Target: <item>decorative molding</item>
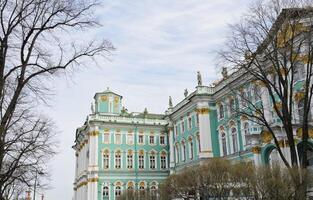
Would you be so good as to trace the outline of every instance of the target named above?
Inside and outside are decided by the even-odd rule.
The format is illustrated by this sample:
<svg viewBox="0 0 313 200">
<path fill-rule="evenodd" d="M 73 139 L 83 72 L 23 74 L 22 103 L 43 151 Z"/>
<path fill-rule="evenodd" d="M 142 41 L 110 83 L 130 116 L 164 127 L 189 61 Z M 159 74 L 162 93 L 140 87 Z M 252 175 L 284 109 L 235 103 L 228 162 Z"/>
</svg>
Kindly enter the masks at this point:
<svg viewBox="0 0 313 200">
<path fill-rule="evenodd" d="M 196 109 L 196 112 L 199 114 L 208 114 L 210 112 L 209 108 L 198 108 L 200 109 Z"/>
<path fill-rule="evenodd" d="M 256 147 L 252 147 L 251 150 L 253 154 L 260 154 L 261 152 L 261 147 L 259 146 L 254 146 Z"/>
</svg>

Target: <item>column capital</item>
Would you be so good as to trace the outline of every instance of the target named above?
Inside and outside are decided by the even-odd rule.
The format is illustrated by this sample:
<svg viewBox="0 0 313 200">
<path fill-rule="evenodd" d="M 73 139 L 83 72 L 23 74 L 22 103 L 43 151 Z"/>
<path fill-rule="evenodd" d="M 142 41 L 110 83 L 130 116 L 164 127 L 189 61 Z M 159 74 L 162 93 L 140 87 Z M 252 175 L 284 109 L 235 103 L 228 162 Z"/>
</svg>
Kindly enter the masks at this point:
<svg viewBox="0 0 313 200">
<path fill-rule="evenodd" d="M 196 111 L 198 114 L 208 114 L 210 111 L 210 109 L 208 108 L 197 108 Z"/>
</svg>

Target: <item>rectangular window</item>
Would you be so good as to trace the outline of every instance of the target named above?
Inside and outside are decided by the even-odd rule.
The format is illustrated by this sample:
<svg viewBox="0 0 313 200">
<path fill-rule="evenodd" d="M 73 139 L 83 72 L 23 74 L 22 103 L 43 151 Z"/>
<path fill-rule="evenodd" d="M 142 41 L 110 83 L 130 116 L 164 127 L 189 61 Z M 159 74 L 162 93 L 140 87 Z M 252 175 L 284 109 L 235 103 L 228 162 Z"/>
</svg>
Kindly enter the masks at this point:
<svg viewBox="0 0 313 200">
<path fill-rule="evenodd" d="M 104 169 L 108 169 L 109 167 L 109 156 L 110 155 L 107 154 L 103 155 L 103 167 Z"/>
<path fill-rule="evenodd" d="M 182 133 L 186 132 L 185 131 L 184 121 L 182 121 L 181 124 L 182 129 Z"/>
<path fill-rule="evenodd" d="M 109 133 L 104 133 L 103 137 L 103 141 L 105 144 L 109 144 Z"/>
<path fill-rule="evenodd" d="M 196 114 L 196 125 L 199 126 L 199 114 Z"/>
<path fill-rule="evenodd" d="M 115 144 L 121 144 L 121 134 L 115 134 Z"/>
<path fill-rule="evenodd" d="M 151 144 L 155 144 L 155 137 L 153 136 L 149 136 L 150 145 Z"/>
<path fill-rule="evenodd" d="M 127 137 L 127 144 L 131 144 L 129 145 L 133 144 L 133 135 L 132 134 L 128 134 Z"/>
<path fill-rule="evenodd" d="M 121 155 L 120 154 L 116 154 L 115 157 L 115 167 L 116 169 L 120 169 L 121 167 Z"/>
<path fill-rule="evenodd" d="M 191 117 L 188 117 L 188 127 L 190 131 L 192 127 L 192 121 Z"/>
<path fill-rule="evenodd" d="M 150 169 L 155 169 L 155 157 L 156 156 L 152 155 L 150 157 Z"/>
<path fill-rule="evenodd" d="M 144 169 L 144 155 L 139 155 L 139 169 Z"/>
<path fill-rule="evenodd" d="M 178 126 L 176 124 L 175 129 L 175 133 L 177 137 L 178 134 Z"/>
<path fill-rule="evenodd" d="M 144 136 L 143 135 L 139 135 L 138 138 L 138 142 L 139 144 L 143 144 L 144 142 Z"/>
<path fill-rule="evenodd" d="M 165 145 L 165 136 L 160 136 L 160 143 L 161 145 Z"/>
<path fill-rule="evenodd" d="M 133 155 L 127 155 L 127 167 L 128 169 L 132 169 L 133 167 Z"/>
<path fill-rule="evenodd" d="M 166 156 L 161 156 L 161 169 L 166 169 Z"/>
</svg>

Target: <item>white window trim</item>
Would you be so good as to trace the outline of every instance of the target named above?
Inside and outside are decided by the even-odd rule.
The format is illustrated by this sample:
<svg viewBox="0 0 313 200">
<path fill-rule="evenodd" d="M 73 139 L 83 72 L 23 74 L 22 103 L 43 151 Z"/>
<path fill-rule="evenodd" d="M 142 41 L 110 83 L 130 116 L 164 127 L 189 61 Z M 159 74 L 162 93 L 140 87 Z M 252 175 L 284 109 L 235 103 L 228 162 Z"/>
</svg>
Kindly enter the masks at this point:
<svg viewBox="0 0 313 200">
<path fill-rule="evenodd" d="M 162 161 L 161 156 L 162 158 L 162 152 L 161 152 L 159 157 L 160 169 L 161 170 L 167 170 L 168 166 L 168 161 L 167 163 L 168 156 L 167 158 L 167 154 L 166 152 L 165 159 L 165 168 L 162 168 Z"/>
<path fill-rule="evenodd" d="M 114 144 L 123 144 L 123 134 L 119 132 L 120 133 L 115 132 L 117 133 L 114 133 Z M 117 143 L 116 136 L 119 135 L 120 135 L 120 143 Z"/>
<path fill-rule="evenodd" d="M 119 169 L 117 170 L 122 169 L 123 169 L 123 164 L 122 159 L 123 161 L 123 155 L 122 157 L 123 154 L 121 150 L 120 153 L 120 168 L 116 168 L 116 150 L 114 153 L 114 169 Z"/>
<path fill-rule="evenodd" d="M 111 142 L 111 137 L 109 136 L 111 136 L 110 132 L 104 132 L 103 134 L 102 143 L 106 144 L 110 144 Z M 108 142 L 105 142 L 104 138 L 106 138 L 103 136 L 108 135 Z"/>
<path fill-rule="evenodd" d="M 137 143 L 140 145 L 144 145 L 145 143 L 145 135 L 141 133 L 139 134 L 138 135 L 138 139 Z M 141 144 L 139 141 L 139 136 L 142 136 L 143 138 L 143 142 Z"/>
<path fill-rule="evenodd" d="M 102 183 L 102 188 L 101 199 L 103 199 L 103 195 L 104 187 L 108 187 L 108 194 L 107 198 L 110 199 L 110 184 L 106 183 L 104 183 L 103 185 Z"/>
</svg>

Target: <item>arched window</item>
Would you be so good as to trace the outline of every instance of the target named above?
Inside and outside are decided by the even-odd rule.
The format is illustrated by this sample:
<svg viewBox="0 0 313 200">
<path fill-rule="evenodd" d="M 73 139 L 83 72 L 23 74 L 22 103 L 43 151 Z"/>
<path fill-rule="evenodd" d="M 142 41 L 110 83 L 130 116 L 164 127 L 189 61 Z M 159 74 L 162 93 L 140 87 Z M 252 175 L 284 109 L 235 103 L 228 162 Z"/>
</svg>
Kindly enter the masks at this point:
<svg viewBox="0 0 313 200">
<path fill-rule="evenodd" d="M 301 123 L 303 121 L 304 111 L 304 99 L 301 99 L 298 103 L 298 107 L 299 119 Z"/>
<path fill-rule="evenodd" d="M 121 167 L 121 152 L 118 150 L 115 154 L 115 167 L 116 169 L 120 169 Z"/>
<path fill-rule="evenodd" d="M 102 191 L 102 196 L 104 200 L 108 199 L 109 195 L 109 187 L 107 186 L 103 186 Z"/>
<path fill-rule="evenodd" d="M 253 94 L 255 102 L 256 101 L 260 101 L 261 99 L 261 93 L 260 89 L 256 84 L 253 89 Z"/>
<path fill-rule="evenodd" d="M 116 186 L 115 189 L 115 196 L 118 197 L 121 195 L 121 186 Z"/>
<path fill-rule="evenodd" d="M 128 169 L 132 169 L 133 167 L 133 154 L 132 150 L 129 150 L 127 154 L 127 167 Z"/>
<path fill-rule="evenodd" d="M 250 135 L 250 131 L 249 124 L 248 122 L 244 122 L 243 127 L 243 131 L 245 136 L 246 136 Z M 247 138 L 245 138 L 246 139 L 245 142 L 247 145 L 248 143 L 249 142 Z"/>
<path fill-rule="evenodd" d="M 233 99 L 231 99 L 229 103 L 230 107 L 230 113 L 233 114 L 234 114 L 236 110 L 235 105 L 235 100 Z"/>
<path fill-rule="evenodd" d="M 250 133 L 249 127 L 249 123 L 247 122 L 245 122 L 243 127 L 244 129 L 244 133 L 245 135 L 249 135 Z"/>
<path fill-rule="evenodd" d="M 140 182 L 139 185 L 139 192 L 140 196 L 144 196 L 145 194 L 145 183 L 144 182 Z"/>
<path fill-rule="evenodd" d="M 161 158 L 160 156 L 161 164 L 161 169 L 166 169 L 167 168 L 166 163 L 167 163 L 166 160 L 166 153 L 165 152 L 161 152 Z"/>
<path fill-rule="evenodd" d="M 238 151 L 238 145 L 237 136 L 237 132 L 236 128 L 232 128 L 231 131 L 232 139 L 233 149 L 233 153 L 239 152 Z"/>
<path fill-rule="evenodd" d="M 157 195 L 157 187 L 155 182 L 152 182 L 151 186 L 150 187 L 150 193 L 152 197 L 156 197 Z"/>
<path fill-rule="evenodd" d="M 151 154 L 149 158 L 149 163 L 150 169 L 155 169 L 156 168 L 155 159 L 155 153 L 153 152 L 151 152 Z"/>
<path fill-rule="evenodd" d="M 246 91 L 242 91 L 241 94 L 241 104 L 243 108 L 247 107 L 248 101 L 249 103 L 248 95 Z"/>
<path fill-rule="evenodd" d="M 221 104 L 219 107 L 219 118 L 222 119 L 224 118 L 224 106 Z"/>
<path fill-rule="evenodd" d="M 139 168 L 140 169 L 144 169 L 144 154 L 143 150 L 140 150 L 139 153 L 138 159 L 139 158 L 138 160 L 139 164 L 138 162 Z"/>
<path fill-rule="evenodd" d="M 222 147 L 222 148 L 223 153 L 222 151 L 224 157 L 225 156 L 227 155 L 227 149 L 226 136 L 224 132 L 221 132 Z"/>
<path fill-rule="evenodd" d="M 108 169 L 109 167 L 109 151 L 107 150 L 105 150 L 103 156 L 103 167 L 104 169 Z"/>
</svg>

